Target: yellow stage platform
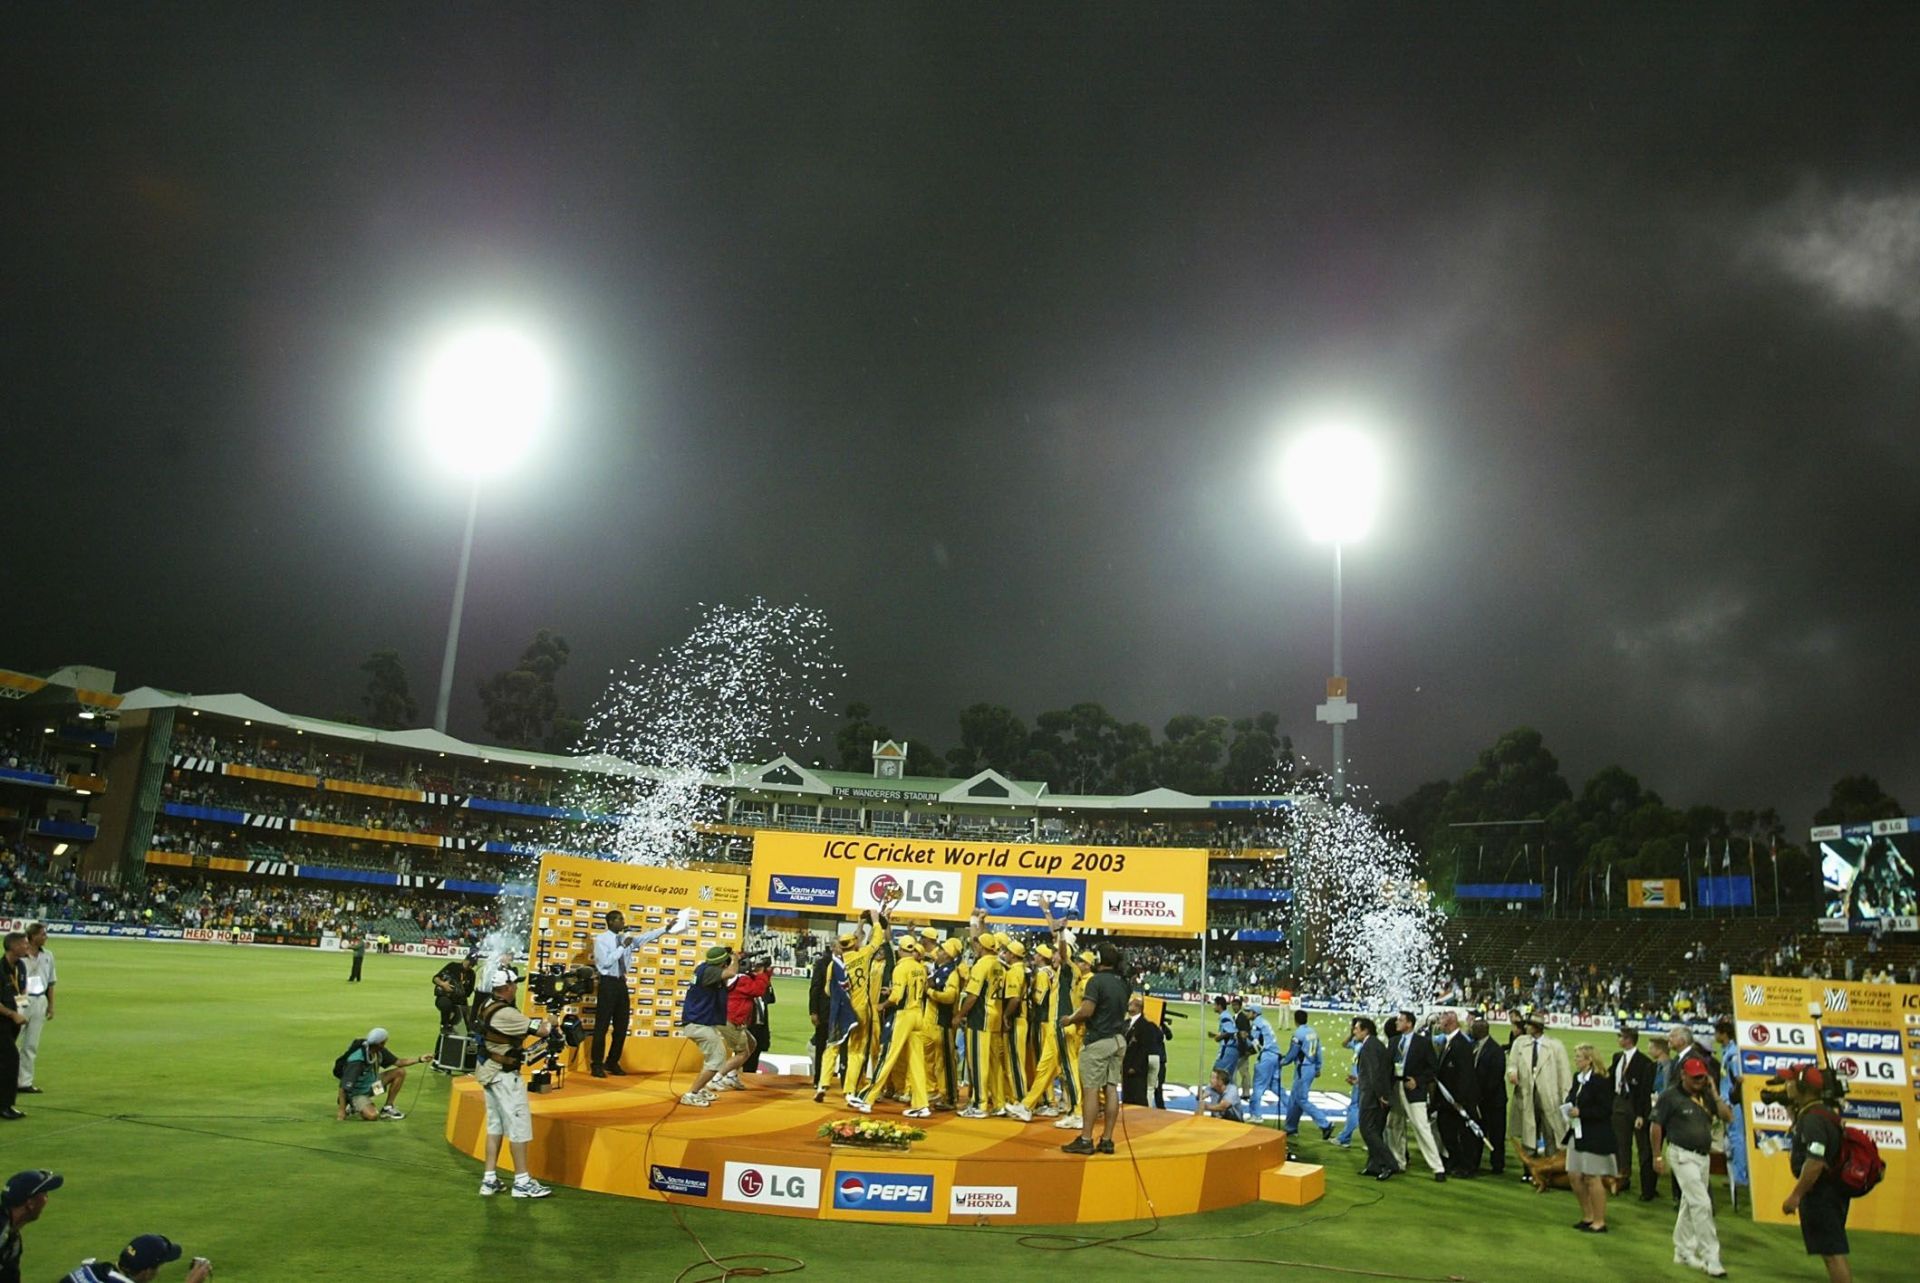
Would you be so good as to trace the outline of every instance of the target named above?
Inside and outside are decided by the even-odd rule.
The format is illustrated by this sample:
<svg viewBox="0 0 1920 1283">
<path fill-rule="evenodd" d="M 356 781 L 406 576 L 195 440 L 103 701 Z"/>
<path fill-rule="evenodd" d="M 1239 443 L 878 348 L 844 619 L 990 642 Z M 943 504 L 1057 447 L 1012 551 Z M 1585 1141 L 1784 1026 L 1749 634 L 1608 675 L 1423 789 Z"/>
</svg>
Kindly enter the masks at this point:
<svg viewBox="0 0 1920 1283">
<path fill-rule="evenodd" d="M 687 1040 L 662 1038 L 629 1041 L 625 1061 L 631 1075 L 599 1080 L 577 1073 L 560 1092 L 533 1096 L 529 1168 L 541 1180 L 594 1191 L 731 1210 L 826 1219 L 905 1223 L 1075 1224 L 1144 1218 L 1152 1207 L 1163 1217 L 1237 1206 L 1260 1198 L 1262 1173 L 1285 1162 L 1285 1138 L 1277 1131 L 1148 1109 L 1127 1108 L 1116 1156 L 1071 1156 L 1058 1150 L 1072 1135 L 1040 1119 L 1028 1125 L 1005 1119 L 965 1120 L 944 1112 L 919 1122 L 929 1135 L 906 1154 L 832 1148 L 815 1134 L 822 1123 L 850 1115 L 834 1096 L 817 1106 L 805 1077 L 749 1076 L 749 1091 L 721 1093 L 709 1109 L 681 1106 L 677 1100 L 699 1069 L 698 1053 Z M 454 1148 L 481 1157 L 485 1125 L 482 1097 L 471 1077 L 454 1082 L 445 1134 Z M 883 1103 L 874 1116 L 898 1118 L 902 1106 Z"/>
</svg>

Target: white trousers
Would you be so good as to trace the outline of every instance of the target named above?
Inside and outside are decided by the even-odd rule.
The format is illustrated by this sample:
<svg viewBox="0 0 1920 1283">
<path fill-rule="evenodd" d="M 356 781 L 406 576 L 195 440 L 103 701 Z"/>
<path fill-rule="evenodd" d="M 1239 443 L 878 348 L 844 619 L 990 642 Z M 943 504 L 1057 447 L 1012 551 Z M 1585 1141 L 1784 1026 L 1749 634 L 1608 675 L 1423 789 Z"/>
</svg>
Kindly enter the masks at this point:
<svg viewBox="0 0 1920 1283">
<path fill-rule="evenodd" d="M 19 1070 L 16 1083 L 20 1088 L 34 1085 L 34 1069 L 42 1033 L 47 1022 L 48 999 L 43 995 L 19 998 L 19 1010 L 29 1018 L 20 1032 L 18 1044 Z"/>
<path fill-rule="evenodd" d="M 1675 1263 L 1716 1271 L 1721 1268 L 1720 1248 L 1714 1223 L 1709 1186 L 1710 1156 L 1694 1153 L 1677 1145 L 1667 1145 L 1664 1158 L 1680 1189 L 1681 1201 L 1673 1233 Z"/>
<path fill-rule="evenodd" d="M 509 1142 L 525 1143 L 532 1139 L 528 1095 L 524 1081 L 517 1072 L 503 1071 L 482 1084 L 487 1134 L 495 1136 L 504 1135 Z"/>
<path fill-rule="evenodd" d="M 1404 1169 L 1408 1165 L 1405 1131 L 1410 1129 L 1418 1142 L 1425 1162 L 1435 1174 L 1445 1171 L 1443 1151 L 1431 1122 L 1426 1101 L 1408 1101 L 1403 1083 L 1396 1086 L 1400 1105 L 1406 1117 L 1395 1154 Z"/>
</svg>

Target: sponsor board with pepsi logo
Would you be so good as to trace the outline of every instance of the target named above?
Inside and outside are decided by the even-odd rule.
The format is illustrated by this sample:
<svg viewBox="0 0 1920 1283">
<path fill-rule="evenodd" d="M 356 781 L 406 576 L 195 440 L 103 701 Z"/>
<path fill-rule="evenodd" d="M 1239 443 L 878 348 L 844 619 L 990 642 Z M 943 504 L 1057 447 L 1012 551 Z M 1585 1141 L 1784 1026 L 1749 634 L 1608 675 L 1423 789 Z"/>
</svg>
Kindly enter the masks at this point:
<svg viewBox="0 0 1920 1283">
<path fill-rule="evenodd" d="M 1891 1029 L 1863 1029 L 1826 1027 L 1821 1030 L 1823 1044 L 1830 1051 L 1857 1052 L 1873 1054 L 1898 1054 L 1900 1047 L 1899 1032 Z"/>
<path fill-rule="evenodd" d="M 820 1204 L 822 1171 L 815 1167 L 795 1167 L 730 1161 L 725 1164 L 723 1175 L 723 1200 L 732 1202 L 812 1210 L 817 1210 Z"/>
<path fill-rule="evenodd" d="M 926 1175 L 900 1173 L 842 1170 L 834 1176 L 833 1208 L 839 1210 L 878 1213 L 927 1213 L 933 1210 L 934 1177 Z"/>
<path fill-rule="evenodd" d="M 650 1164 L 649 1185 L 654 1190 L 687 1197 L 707 1197 L 710 1186 L 710 1174 L 705 1170 L 655 1164 Z"/>
<path fill-rule="evenodd" d="M 1085 879 L 1052 878 L 993 874 L 980 874 L 976 880 L 974 906 L 995 917 L 1042 920 L 1047 917 L 1050 909 L 1054 917 L 1081 919 L 1086 914 L 1087 886 Z"/>
<path fill-rule="evenodd" d="M 949 1214 L 953 1216 L 979 1216 L 1016 1215 L 1018 1211 L 1018 1186 L 989 1186 L 955 1185 L 950 1188 Z"/>
<path fill-rule="evenodd" d="M 1812 1052 L 1743 1051 L 1741 1055 L 1742 1075 L 1770 1077 L 1783 1068 L 1816 1063 L 1816 1058 Z"/>
</svg>

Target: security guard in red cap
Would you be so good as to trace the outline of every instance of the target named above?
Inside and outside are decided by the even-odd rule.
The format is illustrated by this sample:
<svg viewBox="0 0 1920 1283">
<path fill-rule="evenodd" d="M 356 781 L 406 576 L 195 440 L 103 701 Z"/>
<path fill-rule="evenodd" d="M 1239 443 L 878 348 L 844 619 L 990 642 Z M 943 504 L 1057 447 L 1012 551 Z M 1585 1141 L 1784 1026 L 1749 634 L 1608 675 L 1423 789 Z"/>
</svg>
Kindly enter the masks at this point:
<svg viewBox="0 0 1920 1283">
<path fill-rule="evenodd" d="M 13 1174 L 0 1189 L 0 1283 L 20 1283 L 23 1246 L 21 1231 L 24 1226 L 37 1220 L 47 1204 L 47 1194 L 61 1187 L 64 1178 L 47 1170 L 29 1170 Z"/>
</svg>

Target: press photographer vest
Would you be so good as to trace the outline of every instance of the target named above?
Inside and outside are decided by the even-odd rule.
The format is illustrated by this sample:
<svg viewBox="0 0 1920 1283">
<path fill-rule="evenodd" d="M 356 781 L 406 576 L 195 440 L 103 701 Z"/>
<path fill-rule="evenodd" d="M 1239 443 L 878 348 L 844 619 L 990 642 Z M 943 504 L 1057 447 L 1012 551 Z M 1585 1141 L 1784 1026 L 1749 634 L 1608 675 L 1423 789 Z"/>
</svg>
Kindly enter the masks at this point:
<svg viewBox="0 0 1920 1283">
<path fill-rule="evenodd" d="M 476 1013 L 474 1037 L 477 1055 L 505 1069 L 518 1071 L 523 1063 L 526 1039 L 533 1036 L 531 1029 L 525 1034 L 509 1035 L 495 1029 L 492 1024 L 493 1016 L 502 1010 L 515 1009 L 514 1003 L 490 997 Z M 507 1052 L 497 1053 L 490 1048 L 489 1041 L 513 1044 Z"/>
</svg>

